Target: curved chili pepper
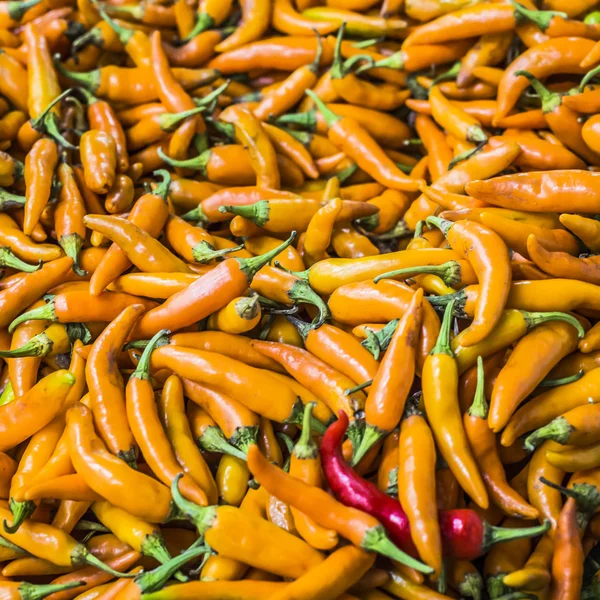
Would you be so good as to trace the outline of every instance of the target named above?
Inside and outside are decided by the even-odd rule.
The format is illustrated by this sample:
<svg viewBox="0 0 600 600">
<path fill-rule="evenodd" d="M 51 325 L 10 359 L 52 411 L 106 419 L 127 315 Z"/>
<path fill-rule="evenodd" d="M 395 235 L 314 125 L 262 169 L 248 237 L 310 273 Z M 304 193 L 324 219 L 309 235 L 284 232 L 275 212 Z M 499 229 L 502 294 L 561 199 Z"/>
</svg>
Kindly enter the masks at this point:
<svg viewBox="0 0 600 600">
<path fill-rule="evenodd" d="M 552 576 L 554 584 L 554 593 L 566 600 L 574 599 L 581 597 L 581 591 L 583 580 L 583 561 L 584 557 L 577 517 L 577 504 L 575 498 L 568 498 L 560 513 L 555 534 L 555 548 L 552 560 Z"/>
<path fill-rule="evenodd" d="M 495 436 L 488 426 L 487 420 L 488 414 L 488 408 L 483 387 L 483 360 L 478 356 L 478 381 L 474 400 L 468 412 L 463 418 L 465 430 L 488 491 L 494 503 L 506 513 L 523 518 L 537 519 L 538 512 L 530 505 L 514 490 L 508 484 L 500 458 L 497 452 Z"/>
<path fill-rule="evenodd" d="M 518 341 L 505 365 L 500 372 L 494 384 L 491 398 L 488 422 L 492 431 L 499 432 L 506 424 L 520 403 L 527 398 L 560 360 L 574 351 L 578 340 L 576 329 L 564 322 L 546 322 L 538 326 Z M 532 356 L 533 351 L 536 357 L 535 365 L 530 365 L 526 374 L 522 373 L 524 361 Z"/>
<path fill-rule="evenodd" d="M 138 324 L 135 333 L 137 338 L 153 335 L 162 329 L 168 328 L 175 331 L 200 320 L 224 306 L 232 299 L 244 293 L 255 274 L 266 264 L 292 243 L 295 233 L 288 240 L 275 249 L 261 256 L 251 258 L 227 259 L 209 272 L 190 284 L 186 289 L 171 296 L 161 306 L 147 312 Z M 212 292 L 218 288 L 218 294 Z"/>
<path fill-rule="evenodd" d="M 272 14 L 271 18 L 273 27 L 280 32 L 290 35 L 312 35 L 316 32 L 321 35 L 330 33 L 338 29 L 339 25 L 338 21 L 319 21 L 304 17 L 303 15 L 296 11 L 296 8 L 301 11 L 302 7 L 290 0 L 276 0 L 273 6 Z"/>
<path fill-rule="evenodd" d="M 209 317 L 207 324 L 209 329 L 215 329 L 234 334 L 239 334 L 252 330 L 259 322 L 262 315 L 258 296 L 254 296 L 246 297 L 244 296 L 233 300 L 227 305 Z"/>
<path fill-rule="evenodd" d="M 353 464 L 358 463 L 373 444 L 384 435 L 394 429 L 400 422 L 406 401 L 414 379 L 416 351 L 418 343 L 418 332 L 421 326 L 421 310 L 423 298 L 422 290 L 417 290 L 404 314 L 398 324 L 383 360 L 372 381 L 365 405 L 365 430 L 359 445 L 354 452 Z M 397 368 L 400 363 L 404 368 Z"/>
</svg>

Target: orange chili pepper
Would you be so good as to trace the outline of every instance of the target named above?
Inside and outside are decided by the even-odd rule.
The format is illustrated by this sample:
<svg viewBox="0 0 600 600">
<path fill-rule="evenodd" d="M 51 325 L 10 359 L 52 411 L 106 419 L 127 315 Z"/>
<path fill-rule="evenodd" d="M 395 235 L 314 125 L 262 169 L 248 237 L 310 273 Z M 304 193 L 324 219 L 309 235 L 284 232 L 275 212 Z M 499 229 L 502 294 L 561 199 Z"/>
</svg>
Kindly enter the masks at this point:
<svg viewBox="0 0 600 600">
<path fill-rule="evenodd" d="M 85 182 L 89 189 L 98 194 L 106 194 L 113 185 L 115 179 L 117 158 L 115 141 L 111 136 L 103 131 L 93 129 L 84 133 L 80 141 L 80 146 L 81 158 L 84 172 Z"/>
<path fill-rule="evenodd" d="M 414 379 L 418 333 L 421 326 L 423 293 L 420 288 L 413 296 L 407 309 L 399 322 L 383 359 L 370 387 L 365 405 L 365 429 L 360 444 L 353 455 L 353 464 L 358 463 L 372 445 L 382 437 L 397 427 L 400 422 L 406 401 Z M 403 368 L 397 368 L 401 363 Z M 439 566 L 436 562 L 435 569 Z"/>
<path fill-rule="evenodd" d="M 415 407 L 409 406 L 401 423 L 397 459 L 397 480 L 398 498 L 407 515 L 410 525 L 412 539 L 423 561 L 439 572 L 442 566 L 442 557 L 441 534 L 437 519 L 437 504 L 435 500 L 436 485 L 435 470 L 436 459 L 434 442 L 432 433 L 423 416 Z"/>
<path fill-rule="evenodd" d="M 464 335 L 461 343 L 465 346 L 473 345 L 483 340 L 491 331 L 499 319 L 509 293 L 512 276 L 508 251 L 502 239 L 491 230 L 472 222 L 463 221 L 452 224 L 436 217 L 428 217 L 427 222 L 436 225 L 441 229 L 451 245 L 461 256 L 470 261 L 478 276 L 480 283 L 481 295 L 475 311 L 474 320 Z"/>
<path fill-rule="evenodd" d="M 215 329 L 234 334 L 239 334 L 252 330 L 259 322 L 262 315 L 258 296 L 236 298 L 218 311 L 210 316 L 207 323 L 208 329 Z"/>
<path fill-rule="evenodd" d="M 458 370 L 449 341 L 449 332 L 452 310 L 447 308 L 438 341 L 423 365 L 423 399 L 432 430 L 441 452 L 453 473 L 472 499 L 484 509 L 488 507 L 488 495 L 467 439 L 458 408 L 457 390 L 458 382 Z"/>
<path fill-rule="evenodd" d="M 575 498 L 568 498 L 559 516 L 555 536 L 555 548 L 552 560 L 553 595 L 568 600 L 574 600 L 581 596 L 581 590 L 583 582 L 583 560 L 584 556 L 577 517 L 577 504 Z"/>
</svg>

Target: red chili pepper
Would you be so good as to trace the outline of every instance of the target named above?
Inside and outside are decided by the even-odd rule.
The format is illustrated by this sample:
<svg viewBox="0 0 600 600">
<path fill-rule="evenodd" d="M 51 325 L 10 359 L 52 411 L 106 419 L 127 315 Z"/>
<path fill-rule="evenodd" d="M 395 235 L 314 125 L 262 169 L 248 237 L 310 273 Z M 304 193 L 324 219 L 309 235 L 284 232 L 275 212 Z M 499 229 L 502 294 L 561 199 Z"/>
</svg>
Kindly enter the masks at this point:
<svg viewBox="0 0 600 600">
<path fill-rule="evenodd" d="M 360 477 L 345 461 L 342 454 L 341 444 L 349 423 L 347 415 L 340 410 L 338 420 L 331 424 L 326 431 L 321 442 L 321 462 L 326 479 L 336 498 L 346 505 L 363 511 L 377 518 L 385 528 L 391 540 L 403 551 L 416 556 L 417 552 L 411 537 L 409 521 L 399 502 L 379 490 L 376 485 Z M 491 526 L 476 511 L 469 509 L 439 510 L 439 517 L 444 555 L 459 559 L 472 560 L 484 554 L 494 544 L 520 538 L 537 536 L 548 530 L 550 526 L 549 521 L 536 527 L 511 529 Z"/>
</svg>

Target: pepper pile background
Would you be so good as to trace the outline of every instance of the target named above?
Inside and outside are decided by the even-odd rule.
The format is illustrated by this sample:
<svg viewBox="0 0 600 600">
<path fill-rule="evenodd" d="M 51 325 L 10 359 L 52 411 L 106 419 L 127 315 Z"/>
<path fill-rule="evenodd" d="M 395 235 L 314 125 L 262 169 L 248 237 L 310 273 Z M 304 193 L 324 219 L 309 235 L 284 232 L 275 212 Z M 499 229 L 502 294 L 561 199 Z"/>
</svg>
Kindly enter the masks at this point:
<svg viewBox="0 0 600 600">
<path fill-rule="evenodd" d="M 487 2 L 460 0 L 150 0 L 1 0 L 0 5 L 0 484 L 0 598 L 307 600 L 579 599 L 600 597 L 600 516 L 600 162 L 600 17 L 594 0 Z"/>
</svg>

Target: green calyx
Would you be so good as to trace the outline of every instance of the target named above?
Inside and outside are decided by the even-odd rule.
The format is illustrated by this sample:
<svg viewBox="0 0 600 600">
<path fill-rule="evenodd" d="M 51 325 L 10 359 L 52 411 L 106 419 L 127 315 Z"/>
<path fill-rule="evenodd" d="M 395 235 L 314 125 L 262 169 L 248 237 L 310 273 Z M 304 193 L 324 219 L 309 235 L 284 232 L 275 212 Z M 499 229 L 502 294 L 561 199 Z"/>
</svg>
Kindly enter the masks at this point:
<svg viewBox="0 0 600 600">
<path fill-rule="evenodd" d="M 171 559 L 166 563 L 150 571 L 143 572 L 136 576 L 134 580 L 142 593 L 152 592 L 163 588 L 167 582 L 183 565 L 197 557 L 209 553 L 211 549 L 205 545 L 201 545 L 199 540 L 198 545 L 194 544 L 190 548 L 179 555 Z"/>
<path fill-rule="evenodd" d="M 3 525 L 4 529 L 7 533 L 14 534 L 20 527 L 23 522 L 35 511 L 36 507 L 35 502 L 28 500 L 20 502 L 11 498 L 9 501 L 9 507 L 13 516 L 13 522 L 10 526 L 5 519 Z"/>
<path fill-rule="evenodd" d="M 347 23 L 343 22 L 338 31 L 334 52 L 333 62 L 330 71 L 331 79 L 342 79 L 351 72 L 353 65 L 366 59 L 369 60 L 369 64 L 374 63 L 371 57 L 367 55 L 358 55 L 353 57 L 344 63 L 341 53 L 341 47 Z"/>
<path fill-rule="evenodd" d="M 477 382 L 475 394 L 473 402 L 468 412 L 469 416 L 481 419 L 487 419 L 489 406 L 485 397 L 484 384 L 484 375 L 483 360 L 481 356 L 477 356 Z"/>
<path fill-rule="evenodd" d="M 600 65 L 599 65 L 588 72 L 582 79 L 579 86 L 579 92 L 581 93 L 585 91 L 586 85 L 594 79 L 600 72 Z"/>
<path fill-rule="evenodd" d="M 311 325 L 303 321 L 292 316 L 286 316 L 286 319 L 293 325 L 300 335 L 304 342 L 313 328 Z"/>
<path fill-rule="evenodd" d="M 568 422 L 566 418 L 561 416 L 556 418 L 546 425 L 536 430 L 525 439 L 524 448 L 531 452 L 545 440 L 552 440 L 563 445 L 567 444 L 570 436 L 574 428 Z"/>
<path fill-rule="evenodd" d="M 135 470 L 138 468 L 137 463 L 137 451 L 135 447 L 131 447 L 131 448 L 125 451 L 119 451 L 117 455 L 121 460 L 125 462 L 128 466 Z"/>
<path fill-rule="evenodd" d="M 18 589 L 18 591 L 22 600 L 41 600 L 52 594 L 58 594 L 61 592 L 86 585 L 84 581 L 72 581 L 61 584 L 33 584 L 26 582 L 21 583 Z"/>
<path fill-rule="evenodd" d="M 182 219 L 189 222 L 202 223 L 206 223 L 210 222 L 202 210 L 200 204 L 195 208 L 180 216 Z"/>
<path fill-rule="evenodd" d="M 80 267 L 79 258 L 81 249 L 84 243 L 84 239 L 77 233 L 73 233 L 61 237 L 59 240 L 59 244 L 65 252 L 65 254 L 73 259 L 73 266 L 72 268 L 76 275 L 83 277 L 87 275 L 87 271 Z"/>
<path fill-rule="evenodd" d="M 13 208 L 23 208 L 25 204 L 25 196 L 16 195 L 0 187 L 0 210 L 4 211 L 9 210 Z"/>
<path fill-rule="evenodd" d="M 585 330 L 579 321 L 573 316 L 567 313 L 559 312 L 534 312 L 520 311 L 527 324 L 527 329 L 530 329 L 544 322 L 555 320 L 567 322 L 575 327 L 578 333 L 578 337 L 581 338 L 585 336 Z"/>
<path fill-rule="evenodd" d="M 51 351 L 53 346 L 53 342 L 44 331 L 33 337 L 23 345 L 12 350 L 0 351 L 0 357 L 5 358 L 39 357 L 47 356 Z"/>
<path fill-rule="evenodd" d="M 497 574 L 488 576 L 486 579 L 486 589 L 490 599 L 495 600 L 501 597 L 511 590 L 502 582 L 507 573 L 499 573 Z"/>
<path fill-rule="evenodd" d="M 31 120 L 31 126 L 34 130 L 48 135 L 64 148 L 77 150 L 78 146 L 71 144 L 62 134 L 59 130 L 59 117 L 54 113 L 49 111 L 66 97 L 73 92 L 73 89 L 67 89 L 54 99 L 44 110 L 39 116 Z"/>
<path fill-rule="evenodd" d="M 432 568 L 413 558 L 399 549 L 388 537 L 383 526 L 379 525 L 367 530 L 361 542 L 361 547 L 367 551 L 376 552 L 391 559 L 399 562 L 408 567 L 423 573 L 428 574 L 433 572 Z"/>
<path fill-rule="evenodd" d="M 473 600 L 481 600 L 483 593 L 483 580 L 480 574 L 476 572 L 467 573 L 459 584 L 457 590 L 462 597 L 473 598 Z"/>
<path fill-rule="evenodd" d="M 313 101 L 319 111 L 322 115 L 328 127 L 334 126 L 334 124 L 342 119 L 342 117 L 336 114 L 330 109 L 326 105 L 313 91 L 307 89 L 305 92 Z"/>
<path fill-rule="evenodd" d="M 454 222 L 444 219 L 440 217 L 433 216 L 429 216 L 426 220 L 426 224 L 437 227 L 446 237 L 447 233 L 454 224 Z"/>
<path fill-rule="evenodd" d="M 41 261 L 36 265 L 32 265 L 23 261 L 16 256 L 9 247 L 0 247 L 0 266 L 12 268 L 19 271 L 27 273 L 32 273 L 39 270 L 44 265 Z"/>
<path fill-rule="evenodd" d="M 583 530 L 587 525 L 588 519 L 593 515 L 600 505 L 600 490 L 594 485 L 586 483 L 580 484 L 574 484 L 572 488 L 568 488 L 554 483 L 541 476 L 540 481 L 545 485 L 560 492 L 563 495 L 569 498 L 573 498 L 576 502 L 578 511 L 578 517 Z"/>
<path fill-rule="evenodd" d="M 293 124 L 301 127 L 311 132 L 315 132 L 317 125 L 317 119 L 316 110 L 313 109 L 302 113 L 292 113 L 280 116 L 275 121 L 278 126 L 284 124 Z"/>
<path fill-rule="evenodd" d="M 216 250 L 211 244 L 206 241 L 203 241 L 192 248 L 192 255 L 195 262 L 202 264 L 206 264 L 233 252 L 236 252 L 244 248 L 244 244 L 235 247 Z"/>
<path fill-rule="evenodd" d="M 55 67 L 59 73 L 76 83 L 81 87 L 85 88 L 95 93 L 100 86 L 101 78 L 101 69 L 96 69 L 86 73 L 82 73 L 70 71 L 64 67 L 60 61 L 60 54 L 55 54 L 53 58 Z"/>
<path fill-rule="evenodd" d="M 270 208 L 269 201 L 265 200 L 261 200 L 253 204 L 235 206 L 231 205 L 223 205 L 219 207 L 219 212 L 224 214 L 229 213 L 237 216 L 241 216 L 251 221 L 255 224 L 260 227 L 264 226 L 268 222 L 269 218 Z"/>
<path fill-rule="evenodd" d="M 317 329 L 321 326 L 330 318 L 331 314 L 328 305 L 323 300 L 312 288 L 306 280 L 298 279 L 287 292 L 288 297 L 295 302 L 311 304 L 318 309 L 317 315 L 310 326 L 313 329 Z"/>
<path fill-rule="evenodd" d="M 460 290 L 458 292 L 441 296 L 426 296 L 426 300 L 434 307 L 446 307 L 452 302 L 453 304 L 454 316 L 461 318 L 466 318 L 467 316 L 464 311 L 464 307 L 466 303 L 467 297 L 465 290 Z"/>
<path fill-rule="evenodd" d="M 234 308 L 237 315 L 241 318 L 247 320 L 251 320 L 256 317 L 260 309 L 260 301 L 258 295 L 254 295 L 252 296 L 244 297 L 237 301 Z"/>
<path fill-rule="evenodd" d="M 71 556 L 72 565 L 77 566 L 87 564 L 118 578 L 126 578 L 130 579 L 135 577 L 135 574 L 131 573 L 123 573 L 113 569 L 88 551 L 86 547 L 81 543 L 77 543 Z"/>
<path fill-rule="evenodd" d="M 541 100 L 542 106 L 542 110 L 544 114 L 549 113 L 553 111 L 561 105 L 561 96 L 557 93 L 553 93 L 540 82 L 537 78 L 527 71 L 520 70 L 513 73 L 514 76 L 523 76 L 528 80 Z"/>
<path fill-rule="evenodd" d="M 430 353 L 431 355 L 444 354 L 453 357 L 454 355 L 450 345 L 450 333 L 454 307 L 454 300 L 451 300 L 445 309 L 440 331 L 436 344 Z"/>
<path fill-rule="evenodd" d="M 208 426 L 197 440 L 199 446 L 205 451 L 231 455 L 245 461 L 246 457 L 245 453 L 240 450 L 228 442 L 220 428 L 217 426 Z"/>
<path fill-rule="evenodd" d="M 163 131 L 169 132 L 174 130 L 178 125 L 186 119 L 202 112 L 205 110 L 205 106 L 198 106 L 195 108 L 177 113 L 164 113 L 159 115 L 158 118 L 159 125 Z"/>
<path fill-rule="evenodd" d="M 361 342 L 361 345 L 365 348 L 378 360 L 382 352 L 386 350 L 390 343 L 399 322 L 399 319 L 394 319 L 386 324 L 382 329 L 377 332 L 374 332 L 368 329 L 365 330 L 367 335 L 366 339 Z"/>
<path fill-rule="evenodd" d="M 401 49 L 393 54 L 385 58 L 378 61 L 373 62 L 358 69 L 356 74 L 359 74 L 367 70 L 375 68 L 388 68 L 402 70 L 404 67 L 404 53 Z"/>
<path fill-rule="evenodd" d="M 251 282 L 255 274 L 264 266 L 268 264 L 280 253 L 293 243 L 296 237 L 296 232 L 292 231 L 290 237 L 277 247 L 262 255 L 250 258 L 236 258 L 240 266 L 239 267 L 241 271 L 245 273 L 249 283 Z"/>
<path fill-rule="evenodd" d="M 314 402 L 310 402 L 305 405 L 303 418 L 301 435 L 296 444 L 293 450 L 293 455 L 300 460 L 313 459 L 317 457 L 319 453 L 318 447 L 312 439 L 312 411 L 316 404 Z"/>
<path fill-rule="evenodd" d="M 553 11 L 549 11 L 531 10 L 512 0 L 511 3 L 514 7 L 516 20 L 528 20 L 536 24 L 544 33 L 550 25 L 553 18 L 558 17 L 565 19 L 569 18 L 565 12 Z"/>
<path fill-rule="evenodd" d="M 482 554 L 487 552 L 491 546 L 495 544 L 518 539 L 536 537 L 543 534 L 550 529 L 551 523 L 546 519 L 542 524 L 537 526 L 524 528 L 507 528 L 491 526 L 488 522 L 484 522 L 484 532 L 481 550 Z"/>
<path fill-rule="evenodd" d="M 212 152 L 210 149 L 191 159 L 181 160 L 174 159 L 166 155 L 160 147 L 157 152 L 157 153 L 162 160 L 170 166 L 183 168 L 187 168 L 199 171 L 204 176 L 206 176 L 206 168 L 211 156 Z"/>
<path fill-rule="evenodd" d="M 436 275 L 442 279 L 446 285 L 451 286 L 461 281 L 461 269 L 460 264 L 456 261 L 449 261 L 440 265 L 430 265 L 413 267 L 396 270 L 381 274 L 374 278 L 374 283 L 378 283 L 381 279 L 399 278 L 404 280 L 416 275 L 425 274 L 431 274 Z"/>
<path fill-rule="evenodd" d="M 300 425 L 303 423 L 305 412 L 305 406 L 301 401 L 300 397 L 297 397 L 297 401 L 293 404 L 292 410 L 289 416 L 285 419 L 285 423 Z M 312 430 L 316 432 L 321 435 L 325 433 L 326 428 L 324 424 L 317 420 L 312 420 L 311 424 Z"/>
<path fill-rule="evenodd" d="M 385 432 L 374 426 L 366 423 L 363 434 L 358 447 L 355 447 L 351 461 L 351 465 L 355 466 L 360 462 L 375 443 L 385 436 Z"/>
<path fill-rule="evenodd" d="M 218 506 L 201 507 L 183 497 L 179 489 L 179 480 L 183 477 L 183 473 L 179 473 L 175 478 L 171 486 L 171 490 L 174 503 L 181 514 L 187 519 L 194 524 L 201 536 L 209 529 L 217 517 Z"/>
<path fill-rule="evenodd" d="M 8 15 L 12 20 L 16 21 L 20 21 L 26 12 L 31 8 L 39 4 L 42 0 L 21 0 L 17 1 L 13 0 L 8 2 Z"/>
<path fill-rule="evenodd" d="M 209 14 L 202 12 L 197 14 L 197 20 L 195 25 L 191 32 L 181 41 L 186 42 L 189 41 L 199 34 L 209 29 L 214 28 L 216 24 L 213 18 Z"/>
<path fill-rule="evenodd" d="M 455 81 L 460 71 L 461 67 L 461 62 L 457 60 L 446 72 L 442 73 L 433 79 L 431 86 L 432 87 L 436 85 L 445 81 Z"/>
<path fill-rule="evenodd" d="M 165 329 L 156 333 L 151 339 L 144 349 L 137 366 L 133 373 L 131 374 L 130 379 L 134 378 L 146 380 L 150 381 L 150 365 L 151 355 L 154 350 L 159 347 L 169 343 L 170 330 Z"/>
<path fill-rule="evenodd" d="M 91 0 L 103 20 L 106 22 L 117 35 L 121 44 L 125 47 L 129 41 L 135 33 L 135 29 L 126 29 L 118 25 L 106 12 L 102 7 L 97 0 Z"/>
<path fill-rule="evenodd" d="M 576 373 L 572 375 L 561 378 L 555 379 L 550 379 L 544 380 L 536 387 L 541 388 L 548 388 L 557 387 L 571 383 L 577 381 L 583 377 L 585 373 L 582 369 Z"/>
<path fill-rule="evenodd" d="M 161 564 L 167 563 L 172 558 L 165 544 L 165 542 L 162 536 L 159 532 L 155 532 L 155 533 L 148 535 L 141 544 L 141 550 L 142 554 L 156 559 Z"/>
<path fill-rule="evenodd" d="M 488 136 L 479 125 L 471 125 L 467 130 L 466 137 L 468 141 L 479 144 L 483 144 L 487 142 Z"/>
<path fill-rule="evenodd" d="M 258 426 L 245 426 L 236 428 L 233 434 L 229 439 L 229 443 L 237 448 L 246 456 L 250 445 L 257 443 L 258 434 L 259 430 Z"/>
</svg>

